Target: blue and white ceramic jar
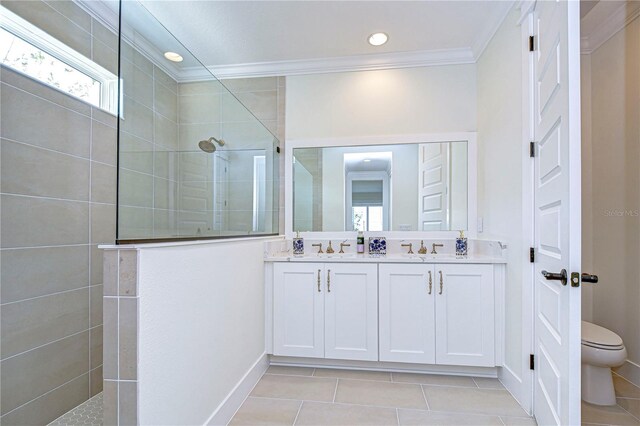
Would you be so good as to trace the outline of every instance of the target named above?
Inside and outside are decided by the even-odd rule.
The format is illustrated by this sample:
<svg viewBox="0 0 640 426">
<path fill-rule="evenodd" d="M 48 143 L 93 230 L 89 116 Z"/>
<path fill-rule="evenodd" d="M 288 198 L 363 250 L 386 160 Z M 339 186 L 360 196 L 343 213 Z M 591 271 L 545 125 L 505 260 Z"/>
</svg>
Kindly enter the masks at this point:
<svg viewBox="0 0 640 426">
<path fill-rule="evenodd" d="M 369 237 L 369 254 L 375 256 L 386 255 L 386 237 Z"/>
<path fill-rule="evenodd" d="M 467 242 L 467 238 L 464 236 L 464 232 L 461 230 L 458 238 L 456 238 L 456 256 L 458 257 L 462 257 L 467 256 L 468 246 Z"/>
<path fill-rule="evenodd" d="M 298 231 L 296 237 L 293 238 L 293 254 L 296 255 L 304 255 L 304 240 L 300 235 Z"/>
</svg>

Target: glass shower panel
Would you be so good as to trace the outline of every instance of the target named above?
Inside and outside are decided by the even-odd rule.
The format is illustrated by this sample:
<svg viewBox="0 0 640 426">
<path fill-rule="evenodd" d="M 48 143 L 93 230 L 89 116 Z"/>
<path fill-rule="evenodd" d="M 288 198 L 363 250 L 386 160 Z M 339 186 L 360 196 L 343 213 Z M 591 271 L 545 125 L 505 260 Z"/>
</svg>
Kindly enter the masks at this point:
<svg viewBox="0 0 640 426">
<path fill-rule="evenodd" d="M 120 61 L 121 101 L 119 139 L 118 222 L 118 242 L 278 234 L 279 143 L 274 130 L 267 127 L 193 56 L 143 5 L 135 0 L 121 3 L 121 51 Z M 179 53 L 183 58 L 182 62 L 171 62 L 162 55 L 168 51 Z"/>
</svg>

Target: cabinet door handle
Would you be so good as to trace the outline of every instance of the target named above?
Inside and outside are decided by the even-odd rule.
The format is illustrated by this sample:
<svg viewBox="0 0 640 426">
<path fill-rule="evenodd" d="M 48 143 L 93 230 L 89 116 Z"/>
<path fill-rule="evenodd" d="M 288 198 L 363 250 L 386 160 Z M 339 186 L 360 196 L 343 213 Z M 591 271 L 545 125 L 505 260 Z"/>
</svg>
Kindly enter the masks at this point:
<svg viewBox="0 0 640 426">
<path fill-rule="evenodd" d="M 428 277 L 429 275 L 428 282 L 428 294 L 431 295 L 432 293 L 432 275 L 431 271 L 428 271 Z"/>
<path fill-rule="evenodd" d="M 330 276 L 331 272 L 330 268 L 327 272 L 327 291 L 330 292 L 331 292 L 330 287 Z"/>
<path fill-rule="evenodd" d="M 321 271 L 322 270 L 318 269 L 317 282 L 317 291 L 320 292 L 321 292 Z"/>
<path fill-rule="evenodd" d="M 440 279 L 440 286 L 439 295 L 442 295 L 443 291 L 443 275 L 442 271 L 439 271 Z"/>
</svg>

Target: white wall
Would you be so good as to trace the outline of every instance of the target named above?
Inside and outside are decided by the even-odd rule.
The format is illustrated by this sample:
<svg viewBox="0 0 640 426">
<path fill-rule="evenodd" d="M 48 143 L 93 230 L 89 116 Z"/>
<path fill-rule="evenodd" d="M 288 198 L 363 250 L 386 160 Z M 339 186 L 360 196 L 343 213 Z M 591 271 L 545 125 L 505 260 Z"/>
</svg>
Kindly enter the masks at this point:
<svg viewBox="0 0 640 426">
<path fill-rule="evenodd" d="M 593 271 L 593 238 L 592 225 L 593 221 L 592 176 L 591 110 L 591 55 L 583 55 L 581 57 L 581 128 L 582 142 L 581 146 L 582 172 L 582 266 L 582 271 L 587 272 Z M 593 285 L 582 285 L 582 319 L 586 321 L 593 321 Z"/>
<path fill-rule="evenodd" d="M 460 65 L 360 72 L 338 73 L 287 77 L 286 108 L 286 139 L 346 137 L 393 134 L 411 134 L 437 132 L 476 131 L 476 65 Z"/>
<path fill-rule="evenodd" d="M 451 179 L 450 183 L 451 209 L 451 217 L 450 230 L 467 230 L 471 224 L 467 224 L 468 220 L 467 207 L 468 209 L 468 143 L 462 142 L 455 142 L 451 144 L 451 166 L 450 171 Z"/>
<path fill-rule="evenodd" d="M 156 248 L 142 248 L 139 253 L 139 360 L 145 361 L 139 364 L 139 424 L 204 424 L 211 415 L 264 352 L 264 239 L 251 239 L 246 241 L 224 242 Z"/>
<path fill-rule="evenodd" d="M 628 359 L 637 365 L 635 369 L 625 368 L 622 373 L 640 385 L 640 307 L 640 263 L 637 258 L 640 250 L 640 123 L 640 20 L 636 19 L 593 52 L 590 59 L 591 73 L 591 162 L 582 165 L 591 171 L 591 205 L 584 207 L 593 211 L 591 217 L 584 216 L 586 233 L 591 233 L 592 251 L 590 270 L 599 275 L 601 281 L 593 287 L 593 321 L 618 333 L 622 338 L 628 350 Z"/>
<path fill-rule="evenodd" d="M 526 251 L 522 239 L 522 158 L 523 154 L 522 125 L 522 85 L 520 28 L 517 24 L 519 11 L 511 11 L 478 62 L 478 185 L 479 215 L 484 218 L 484 232 L 481 237 L 496 239 L 507 243 L 506 307 L 506 324 L 505 337 L 506 345 L 505 364 L 518 377 L 524 374 L 522 366 L 526 355 L 522 352 L 522 269 Z"/>
<path fill-rule="evenodd" d="M 476 64 L 374 71 L 337 73 L 287 77 L 286 108 L 286 139 L 354 137 L 376 135 L 392 135 L 446 132 L 475 131 L 477 110 L 476 93 Z M 399 198 L 398 191 L 407 191 L 407 185 L 413 186 L 417 195 L 417 179 L 406 180 L 402 168 L 392 168 L 392 200 Z M 327 200 L 323 200 L 323 230 L 342 229 L 344 219 L 336 217 L 335 212 L 339 205 L 329 204 Z M 392 228 L 396 229 L 399 224 L 417 224 L 417 206 L 392 213 Z M 322 180 L 328 182 L 326 186 L 343 185 L 342 177 L 325 173 Z M 339 219 L 340 225 L 326 223 L 330 217 Z M 343 189 L 341 196 L 334 199 L 344 203 Z"/>
</svg>

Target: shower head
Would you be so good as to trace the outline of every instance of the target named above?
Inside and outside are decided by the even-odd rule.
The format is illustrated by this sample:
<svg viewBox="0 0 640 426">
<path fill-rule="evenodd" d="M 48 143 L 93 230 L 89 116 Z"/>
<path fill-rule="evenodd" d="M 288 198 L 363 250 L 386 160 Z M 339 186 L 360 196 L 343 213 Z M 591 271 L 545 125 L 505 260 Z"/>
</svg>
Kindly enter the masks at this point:
<svg viewBox="0 0 640 426">
<path fill-rule="evenodd" d="M 213 142 L 215 141 L 219 146 L 224 146 L 226 142 L 222 139 L 216 139 L 215 137 L 211 137 L 207 140 L 203 140 L 198 143 L 199 148 L 203 151 L 207 153 L 212 153 L 216 151 L 216 147 Z"/>
</svg>

